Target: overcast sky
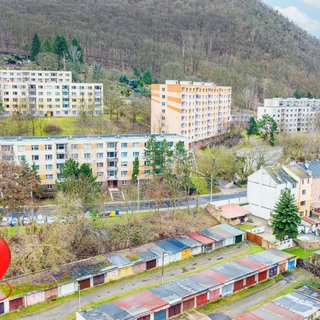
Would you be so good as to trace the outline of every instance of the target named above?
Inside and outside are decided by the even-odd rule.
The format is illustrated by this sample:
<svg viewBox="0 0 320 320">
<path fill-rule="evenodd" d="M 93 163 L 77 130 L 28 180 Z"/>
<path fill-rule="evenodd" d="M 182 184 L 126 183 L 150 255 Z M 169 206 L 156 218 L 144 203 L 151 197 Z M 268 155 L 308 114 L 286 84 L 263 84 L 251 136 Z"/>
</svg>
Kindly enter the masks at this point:
<svg viewBox="0 0 320 320">
<path fill-rule="evenodd" d="M 298 25 L 302 28 L 307 31 L 311 34 L 316 36 L 320 39 L 320 0 L 262 0 L 267 3 L 273 7 Z"/>
</svg>

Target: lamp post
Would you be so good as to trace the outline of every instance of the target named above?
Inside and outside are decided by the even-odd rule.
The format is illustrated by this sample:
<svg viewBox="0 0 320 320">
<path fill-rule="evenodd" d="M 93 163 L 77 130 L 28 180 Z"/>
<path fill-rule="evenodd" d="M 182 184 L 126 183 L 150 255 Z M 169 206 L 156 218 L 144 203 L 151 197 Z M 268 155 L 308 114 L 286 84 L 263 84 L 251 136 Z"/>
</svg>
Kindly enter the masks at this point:
<svg viewBox="0 0 320 320">
<path fill-rule="evenodd" d="M 79 311 L 81 311 L 81 307 L 80 294 L 80 285 L 78 282 L 78 307 Z"/>
<path fill-rule="evenodd" d="M 139 213 L 140 207 L 140 184 L 139 175 L 137 178 L 137 190 L 138 188 L 137 193 L 137 210 Z"/>
<path fill-rule="evenodd" d="M 213 176 L 211 172 L 210 181 L 210 201 L 212 204 L 212 199 L 213 185 Z"/>
<path fill-rule="evenodd" d="M 165 252 L 163 249 L 162 256 L 162 263 L 161 278 L 161 286 L 163 284 L 164 272 L 164 260 Z"/>
</svg>

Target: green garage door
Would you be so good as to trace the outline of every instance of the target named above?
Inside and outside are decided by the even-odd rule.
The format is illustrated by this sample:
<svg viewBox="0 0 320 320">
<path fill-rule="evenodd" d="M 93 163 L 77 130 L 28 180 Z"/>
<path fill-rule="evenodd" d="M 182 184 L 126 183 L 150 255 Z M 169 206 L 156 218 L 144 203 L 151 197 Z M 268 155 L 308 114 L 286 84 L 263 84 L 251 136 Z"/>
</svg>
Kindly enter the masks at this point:
<svg viewBox="0 0 320 320">
<path fill-rule="evenodd" d="M 241 235 L 239 235 L 235 237 L 235 243 L 239 243 L 242 242 L 242 237 L 244 236 Z"/>
</svg>

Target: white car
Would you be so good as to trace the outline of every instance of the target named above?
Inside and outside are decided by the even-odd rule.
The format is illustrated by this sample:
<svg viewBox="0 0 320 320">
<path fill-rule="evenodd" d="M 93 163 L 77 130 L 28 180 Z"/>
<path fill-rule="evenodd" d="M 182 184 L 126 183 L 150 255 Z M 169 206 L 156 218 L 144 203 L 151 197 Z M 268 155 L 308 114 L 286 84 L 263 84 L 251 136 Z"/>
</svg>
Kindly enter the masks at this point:
<svg viewBox="0 0 320 320">
<path fill-rule="evenodd" d="M 1 226 L 9 226 L 11 222 L 11 219 L 10 218 L 5 216 L 6 217 L 3 217 L 1 222 Z"/>
<path fill-rule="evenodd" d="M 53 216 L 47 216 L 46 221 L 48 224 L 53 224 L 54 223 L 54 219 Z"/>
<path fill-rule="evenodd" d="M 23 217 L 22 222 L 23 225 L 30 225 L 31 223 L 31 221 L 29 217 Z"/>
<path fill-rule="evenodd" d="M 39 224 L 40 225 L 45 223 L 44 217 L 40 214 L 38 215 L 37 216 L 36 220 L 37 224 Z"/>
</svg>

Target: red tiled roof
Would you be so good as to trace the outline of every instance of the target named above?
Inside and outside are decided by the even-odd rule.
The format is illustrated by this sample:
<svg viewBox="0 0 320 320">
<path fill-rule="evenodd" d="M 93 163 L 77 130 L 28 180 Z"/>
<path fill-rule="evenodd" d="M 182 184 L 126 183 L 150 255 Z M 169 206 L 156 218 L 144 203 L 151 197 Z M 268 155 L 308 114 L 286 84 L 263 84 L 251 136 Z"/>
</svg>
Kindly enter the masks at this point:
<svg viewBox="0 0 320 320">
<path fill-rule="evenodd" d="M 238 218 L 246 216 L 250 214 L 250 212 L 245 208 L 244 207 L 237 204 L 228 204 L 220 207 L 219 208 L 221 211 L 221 216 L 225 217 L 227 219 Z"/>
</svg>

